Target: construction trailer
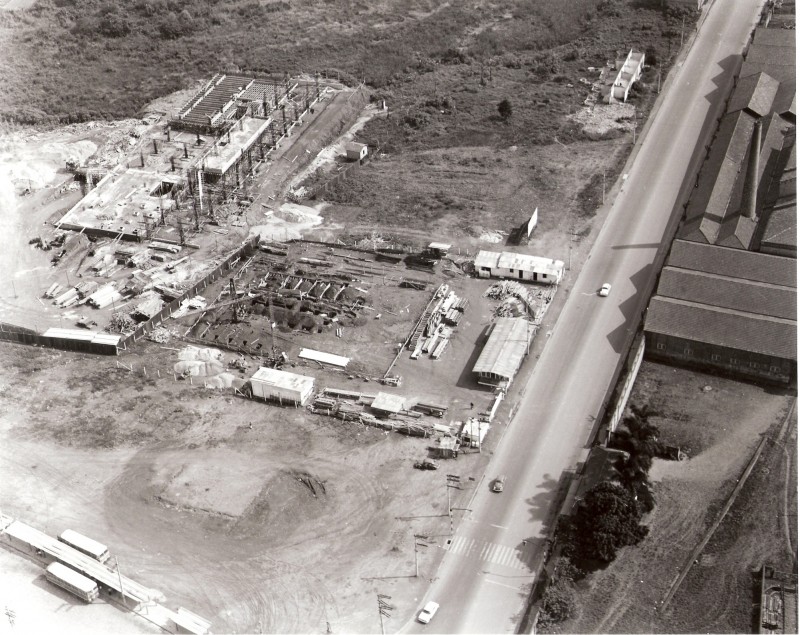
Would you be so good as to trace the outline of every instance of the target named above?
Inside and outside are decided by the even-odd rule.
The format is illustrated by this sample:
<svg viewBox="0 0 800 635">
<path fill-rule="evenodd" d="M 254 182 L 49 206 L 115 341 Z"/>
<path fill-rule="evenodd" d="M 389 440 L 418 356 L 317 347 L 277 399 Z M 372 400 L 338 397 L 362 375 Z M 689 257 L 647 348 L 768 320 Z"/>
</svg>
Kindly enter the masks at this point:
<svg viewBox="0 0 800 635">
<path fill-rule="evenodd" d="M 559 284 L 563 277 L 565 268 L 563 261 L 512 252 L 497 252 L 480 250 L 475 258 L 474 263 L 475 270 L 478 276 L 484 278 L 494 277 L 499 278 L 509 278 L 522 281 L 529 281 L 547 284 Z"/>
<path fill-rule="evenodd" d="M 250 379 L 251 388 L 253 396 L 264 400 L 277 401 L 282 404 L 304 405 L 311 396 L 314 390 L 314 378 L 271 368 L 261 367 Z"/>
</svg>

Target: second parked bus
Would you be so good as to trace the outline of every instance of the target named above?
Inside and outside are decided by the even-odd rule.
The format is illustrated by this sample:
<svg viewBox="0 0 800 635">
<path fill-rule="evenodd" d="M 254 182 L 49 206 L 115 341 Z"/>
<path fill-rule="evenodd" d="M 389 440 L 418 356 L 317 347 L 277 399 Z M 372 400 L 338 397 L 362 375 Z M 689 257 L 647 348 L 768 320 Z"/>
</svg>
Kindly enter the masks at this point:
<svg viewBox="0 0 800 635">
<path fill-rule="evenodd" d="M 67 529 L 59 535 L 58 540 L 89 556 L 102 563 L 109 559 L 109 549 L 104 545 L 73 530 Z"/>
</svg>

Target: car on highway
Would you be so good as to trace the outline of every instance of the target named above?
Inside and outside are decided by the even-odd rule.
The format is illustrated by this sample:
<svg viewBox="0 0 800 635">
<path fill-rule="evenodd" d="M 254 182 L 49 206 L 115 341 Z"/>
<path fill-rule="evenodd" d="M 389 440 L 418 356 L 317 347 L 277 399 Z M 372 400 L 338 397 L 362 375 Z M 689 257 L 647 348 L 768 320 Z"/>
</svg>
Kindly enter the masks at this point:
<svg viewBox="0 0 800 635">
<path fill-rule="evenodd" d="M 426 604 L 418 615 L 417 619 L 420 623 L 427 624 L 429 623 L 436 613 L 439 607 L 439 604 L 433 601 L 431 601 Z"/>
<path fill-rule="evenodd" d="M 506 475 L 501 475 L 496 478 L 494 482 L 492 487 L 492 491 L 498 493 L 503 491 L 505 485 L 506 479 Z"/>
<path fill-rule="evenodd" d="M 422 470 L 437 470 L 439 466 L 437 462 L 433 460 L 429 459 L 424 460 L 420 461 L 414 463 L 414 468 Z"/>
<path fill-rule="evenodd" d="M 602 297 L 607 297 L 610 293 L 611 288 L 611 284 L 609 283 L 604 283 L 601 288 L 598 294 Z"/>
</svg>

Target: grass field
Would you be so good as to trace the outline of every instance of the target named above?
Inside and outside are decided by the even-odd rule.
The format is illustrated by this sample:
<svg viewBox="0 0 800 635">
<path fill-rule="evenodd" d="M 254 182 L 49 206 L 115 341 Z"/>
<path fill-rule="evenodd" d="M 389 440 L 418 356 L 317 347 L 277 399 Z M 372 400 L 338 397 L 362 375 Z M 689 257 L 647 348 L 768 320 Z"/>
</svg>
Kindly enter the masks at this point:
<svg viewBox="0 0 800 635">
<path fill-rule="evenodd" d="M 386 99 L 390 116 L 371 119 L 358 138 L 381 150 L 381 158 L 319 196 L 331 204 L 325 215 L 333 225 L 359 225 L 367 235 L 388 226 L 430 233 L 431 226 L 443 236 L 456 235 L 474 248 L 485 228 L 508 231 L 536 206 L 564 233 L 593 214 L 599 204 L 601 173 L 612 184 L 629 149 L 628 140 L 613 130 L 599 143 L 570 117 L 583 109 L 594 71 L 631 47 L 646 51 L 651 66 L 631 100 L 644 118 L 655 96 L 657 68 L 666 73 L 680 43 L 682 25 L 688 30 L 697 16 L 683 7 L 655 0 L 577 0 L 559 4 L 548 0 L 505 0 L 465 4 L 434 0 L 360 1 L 342 0 L 135 0 L 124 8 L 108 0 L 38 0 L 30 9 L 0 12 L 0 48 L 7 52 L 1 61 L 0 120 L 42 125 L 137 115 L 147 103 L 172 91 L 191 87 L 216 72 L 256 72 L 277 75 L 320 72 L 353 85 L 365 81 L 375 99 Z M 509 100 L 511 116 L 500 117 L 497 104 Z"/>
</svg>

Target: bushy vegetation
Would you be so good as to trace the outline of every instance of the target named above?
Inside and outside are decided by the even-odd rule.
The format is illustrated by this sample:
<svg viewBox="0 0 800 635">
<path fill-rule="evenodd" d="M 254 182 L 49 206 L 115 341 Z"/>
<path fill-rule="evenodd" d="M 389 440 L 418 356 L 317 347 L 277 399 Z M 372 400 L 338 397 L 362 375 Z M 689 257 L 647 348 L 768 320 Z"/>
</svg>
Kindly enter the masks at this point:
<svg viewBox="0 0 800 635">
<path fill-rule="evenodd" d="M 617 478 L 595 484 L 577 504 L 571 516 L 561 518 L 556 533 L 556 539 L 561 549 L 561 556 L 555 566 L 554 574 L 542 598 L 538 624 L 545 628 L 569 619 L 574 611 L 575 583 L 593 571 L 614 561 L 620 548 L 637 545 L 648 535 L 648 527 L 641 523 L 644 514 L 653 510 L 655 501 L 648 477 L 653 458 L 661 453 L 657 427 L 648 421 L 655 414 L 647 408 L 632 407 L 630 414 L 624 417 L 613 439 L 612 446 L 627 453 L 617 460 L 614 466 Z"/>
<path fill-rule="evenodd" d="M 117 118 L 135 115 L 147 102 L 218 72 L 250 71 L 279 74 L 328 70 L 351 83 L 362 81 L 381 91 L 393 109 L 405 111 L 397 131 L 404 142 L 412 142 L 421 134 L 443 146 L 460 143 L 466 135 L 479 143 L 505 142 L 509 138 L 549 144 L 562 116 L 582 102 L 582 91 L 571 87 L 588 65 L 601 65 L 617 48 L 650 46 L 663 61 L 668 59 L 669 39 L 678 36 L 682 15 L 653 0 L 575 0 L 566 3 L 547 0 L 501 0 L 492 4 L 452 3 L 435 0 L 174 0 L 134 0 L 128 4 L 107 0 L 39 0 L 28 10 L 0 12 L 0 44 L 7 53 L 0 68 L 5 88 L 0 94 L 0 117 L 25 123 L 81 121 L 92 118 Z M 439 99 L 446 94 L 457 108 L 440 108 L 421 116 L 414 113 L 422 100 Z M 510 126 L 497 117 L 496 104 L 505 96 L 516 105 Z"/>
</svg>

